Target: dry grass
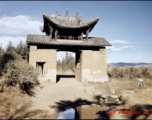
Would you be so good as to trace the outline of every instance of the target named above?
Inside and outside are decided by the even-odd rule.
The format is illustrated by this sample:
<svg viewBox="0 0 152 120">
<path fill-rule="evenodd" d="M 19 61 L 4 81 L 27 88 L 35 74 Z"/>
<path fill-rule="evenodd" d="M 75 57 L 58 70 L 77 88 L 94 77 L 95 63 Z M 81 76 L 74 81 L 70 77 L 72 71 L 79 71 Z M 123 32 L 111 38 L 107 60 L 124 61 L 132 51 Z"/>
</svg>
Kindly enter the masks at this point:
<svg viewBox="0 0 152 120">
<path fill-rule="evenodd" d="M 152 68 L 140 67 L 136 68 L 138 67 L 128 67 L 124 68 L 118 67 L 112 67 L 108 66 L 108 75 L 110 78 L 123 79 L 131 79 L 140 78 L 138 77 L 142 78 L 151 79 L 152 77 Z"/>
<path fill-rule="evenodd" d="M 91 83 L 85 83 L 85 86 L 89 89 L 94 90 L 93 95 L 109 94 L 113 94 L 118 95 L 122 94 L 127 101 L 124 107 L 130 109 L 131 107 L 132 106 L 136 104 L 152 104 L 152 94 L 151 96 L 150 91 L 152 91 L 152 85 L 151 81 L 152 79 L 144 79 L 145 85 L 145 87 L 140 89 L 139 90 L 138 82 L 136 78 L 132 79 L 119 79 L 111 78 L 110 77 L 109 82 L 105 83 L 97 83 L 99 84 Z"/>
<path fill-rule="evenodd" d="M 102 92 L 103 94 L 102 90 L 103 91 L 110 94 L 115 91 L 115 94 L 120 94 L 124 92 L 122 91 L 129 90 L 135 90 L 139 88 L 138 85 L 138 80 L 136 79 L 131 79 L 133 80 L 128 79 L 124 79 L 120 80 L 121 79 L 110 78 L 108 82 L 104 83 L 97 83 L 99 84 L 93 83 L 85 83 L 85 86 L 90 87 L 92 87 L 97 90 Z M 151 80 L 148 79 L 148 81 L 146 78 L 145 83 L 145 87 L 150 88 L 152 83 L 151 84 Z"/>
<path fill-rule="evenodd" d="M 21 92 L 18 88 L 12 87 L 4 87 L 4 91 L 2 92 L 0 92 L 0 104 L 1 102 L 0 107 L 0 113 L 1 117 L 3 116 L 4 118 L 8 118 L 14 115 L 11 113 L 20 106 L 25 104 L 25 103 L 29 98 L 29 96 L 25 94 L 21 93 Z"/>
<path fill-rule="evenodd" d="M 30 95 L 33 95 L 34 94 L 32 90 L 33 90 L 35 85 L 38 85 L 38 82 L 37 75 L 32 66 L 28 65 L 26 61 L 16 60 L 14 61 L 12 61 L 8 62 L 2 72 L 2 74 L 5 79 L 2 80 L 1 78 L 0 83 L 1 81 L 0 85 L 5 86 L 12 86 L 20 88 L 21 90 Z"/>
<path fill-rule="evenodd" d="M 30 66 L 24 61 L 14 60 L 16 61 L 9 61 L 5 66 L 3 69 L 2 74 L 3 75 L 0 79 L 0 117 L 6 118 L 9 119 L 19 119 L 30 116 L 29 112 L 27 115 L 26 109 L 27 109 L 30 107 L 29 102 L 30 96 L 28 95 L 34 95 L 34 91 L 33 93 L 34 88 L 37 83 L 37 76 L 34 72 L 32 67 Z M 15 115 L 18 114 L 17 116 Z M 22 116 L 21 114 L 22 112 Z M 24 116 L 23 114 L 24 112 Z"/>
</svg>

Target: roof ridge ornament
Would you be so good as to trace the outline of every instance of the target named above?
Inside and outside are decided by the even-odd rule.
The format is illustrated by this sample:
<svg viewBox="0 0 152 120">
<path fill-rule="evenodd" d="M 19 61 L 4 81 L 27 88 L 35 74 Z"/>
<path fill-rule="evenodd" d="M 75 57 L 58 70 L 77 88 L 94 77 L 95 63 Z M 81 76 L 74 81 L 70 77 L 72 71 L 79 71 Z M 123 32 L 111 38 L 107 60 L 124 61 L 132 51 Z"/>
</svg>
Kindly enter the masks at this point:
<svg viewBox="0 0 152 120">
<path fill-rule="evenodd" d="M 79 13 L 80 12 L 77 12 L 75 18 L 78 19 Z"/>
<path fill-rule="evenodd" d="M 58 15 L 58 11 L 56 10 L 55 14 Z"/>
<path fill-rule="evenodd" d="M 58 13 L 57 9 L 55 13 L 54 16 L 55 14 L 55 19 L 57 19 Z"/>
<path fill-rule="evenodd" d="M 66 16 L 64 17 L 68 18 L 68 7 L 66 11 Z"/>
<path fill-rule="evenodd" d="M 98 20 L 100 18 L 101 14 L 98 16 Z"/>
</svg>

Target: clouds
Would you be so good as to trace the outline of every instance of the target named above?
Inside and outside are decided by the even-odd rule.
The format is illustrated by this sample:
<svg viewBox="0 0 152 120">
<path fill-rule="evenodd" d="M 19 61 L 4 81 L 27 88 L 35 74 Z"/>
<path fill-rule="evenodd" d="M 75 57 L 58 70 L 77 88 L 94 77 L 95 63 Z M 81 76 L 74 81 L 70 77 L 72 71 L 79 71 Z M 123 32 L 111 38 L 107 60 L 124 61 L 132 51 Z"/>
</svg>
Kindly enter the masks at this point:
<svg viewBox="0 0 152 120">
<path fill-rule="evenodd" d="M 113 52 L 124 51 L 135 49 L 138 48 L 130 44 L 130 42 L 123 40 L 114 40 L 112 41 L 108 41 L 113 45 L 111 47 L 107 47 L 107 52 L 108 54 Z"/>
<path fill-rule="evenodd" d="M 133 46 L 125 46 L 117 47 L 111 46 L 113 47 L 107 47 L 107 50 L 110 51 L 110 50 L 113 51 L 121 51 L 134 49 L 137 47 Z"/>
<path fill-rule="evenodd" d="M 41 32 L 39 28 L 39 25 L 43 25 L 43 23 L 42 23 L 37 20 L 36 20 L 29 16 L 21 15 L 17 15 L 19 16 L 13 16 L 15 17 L 10 16 L 6 16 L 0 17 L 0 46 L 1 46 L 5 49 L 9 42 L 10 40 L 15 47 L 20 41 L 21 39 L 24 42 L 26 42 L 26 38 L 27 34 L 45 34 Z M 57 55 L 57 59 L 63 60 L 62 59 L 64 56 L 65 58 L 65 52 L 58 52 Z M 75 56 L 75 54 L 73 53 L 70 55 Z"/>
<path fill-rule="evenodd" d="M 8 44 L 10 40 L 11 41 L 14 47 L 15 46 L 20 42 L 21 39 L 24 43 L 26 39 L 26 37 L 16 36 L 17 37 L 5 36 L 1 36 L 0 39 L 0 46 L 2 46 L 5 50 L 5 48 Z"/>
<path fill-rule="evenodd" d="M 38 21 L 33 19 L 32 17 L 23 15 L 19 15 L 17 16 L 13 16 L 15 17 L 9 16 L 2 16 L 0 19 L 0 45 L 3 45 L 1 46 L 6 47 L 6 45 L 7 45 L 9 41 L 11 41 L 13 45 L 17 45 L 21 39 L 22 40 L 25 42 L 27 34 L 44 34 L 40 31 L 39 26 L 40 25 L 44 24 Z"/>
<path fill-rule="evenodd" d="M 10 16 L 4 16 L 1 18 L 0 19 L 0 30 L 1 36 L 24 36 L 28 34 L 35 34 L 39 33 L 39 34 L 41 33 L 39 27 L 39 25 L 42 25 L 42 23 L 38 21 L 33 19 L 29 16 L 21 15 L 19 15 L 14 17 Z"/>
<path fill-rule="evenodd" d="M 114 40 L 109 42 L 112 44 L 118 44 L 116 45 L 121 44 L 130 44 L 130 43 L 124 40 Z"/>
<path fill-rule="evenodd" d="M 43 35 L 45 34 L 41 32 L 39 28 L 39 25 L 43 25 L 44 24 L 35 19 L 29 16 L 25 15 L 19 15 L 15 16 L 4 16 L 0 17 L 0 44 L 4 49 L 8 44 L 10 40 L 15 47 L 19 42 L 21 39 L 24 43 L 26 40 L 27 33 L 28 34 L 43 34 Z M 111 40 L 113 41 L 109 41 L 112 45 L 111 47 L 107 47 L 107 53 L 110 54 L 114 52 L 126 51 L 138 48 L 136 47 L 127 41 L 123 40 Z M 65 56 L 65 52 L 59 52 L 57 55 L 57 59 L 61 59 L 60 60 Z M 73 54 L 72 52 L 72 56 L 75 56 L 74 52 Z"/>
</svg>

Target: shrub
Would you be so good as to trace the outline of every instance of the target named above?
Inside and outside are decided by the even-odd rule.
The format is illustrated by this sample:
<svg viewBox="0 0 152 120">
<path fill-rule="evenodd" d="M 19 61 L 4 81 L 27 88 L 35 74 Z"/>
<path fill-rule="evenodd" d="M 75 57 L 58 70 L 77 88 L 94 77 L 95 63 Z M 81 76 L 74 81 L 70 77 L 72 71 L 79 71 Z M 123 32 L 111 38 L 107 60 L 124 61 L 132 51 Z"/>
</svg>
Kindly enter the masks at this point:
<svg viewBox="0 0 152 120">
<path fill-rule="evenodd" d="M 32 95 L 35 93 L 31 90 L 33 90 L 34 86 L 35 85 L 39 84 L 37 79 L 37 75 L 32 66 L 28 65 L 26 61 L 20 60 L 14 60 L 16 61 L 12 61 L 8 62 L 3 70 L 2 74 L 5 76 L 5 80 L 4 80 L 3 84 L 7 86 L 12 86 L 19 87 L 21 90 L 30 95 Z"/>
<path fill-rule="evenodd" d="M 62 66 L 62 63 L 59 59 L 57 62 L 57 69 L 59 72 Z"/>
<path fill-rule="evenodd" d="M 1 92 L 0 95 L 0 117 L 2 117 L 6 119 L 9 119 L 9 117 L 16 115 L 11 113 L 19 107 L 19 106 L 24 105 L 25 105 L 25 102 L 28 101 L 28 96 L 25 94 L 20 94 L 18 89 L 13 88 L 13 86 L 10 90 L 9 87 L 5 87 L 4 90 L 5 88 L 5 92 Z"/>
<path fill-rule="evenodd" d="M 8 62 L 15 60 L 21 60 L 21 56 L 14 51 L 9 51 L 11 52 L 1 52 L 0 57 L 0 75 L 2 75 L 2 72 Z"/>
<path fill-rule="evenodd" d="M 28 60 L 29 54 L 28 47 L 29 46 L 21 41 L 20 42 L 15 49 L 15 51 L 23 58 L 21 59 Z"/>
<path fill-rule="evenodd" d="M 67 70 L 71 70 L 74 71 L 75 65 L 75 60 L 72 56 L 71 54 L 66 53 L 66 56 L 62 61 L 58 60 L 57 63 L 57 70 L 61 70 L 60 69 L 64 72 Z"/>
<path fill-rule="evenodd" d="M 112 78 L 123 78 L 125 75 L 125 70 L 122 68 L 116 67 L 112 67 L 108 66 L 108 76 Z"/>
<path fill-rule="evenodd" d="M 15 51 L 15 47 L 13 46 L 11 41 L 10 40 L 6 48 L 6 52 L 10 52 Z"/>
<path fill-rule="evenodd" d="M 132 67 L 123 68 L 119 67 L 112 67 L 108 66 L 108 76 L 111 78 L 119 78 L 132 79 L 141 77 L 144 78 L 150 78 L 148 79 L 152 78 L 152 71 L 151 73 L 152 69 L 151 68 L 141 67 L 138 68 Z"/>
<path fill-rule="evenodd" d="M 141 75 L 146 78 L 152 78 L 152 74 L 150 72 L 151 70 L 147 68 L 143 67 L 141 69 Z"/>
</svg>

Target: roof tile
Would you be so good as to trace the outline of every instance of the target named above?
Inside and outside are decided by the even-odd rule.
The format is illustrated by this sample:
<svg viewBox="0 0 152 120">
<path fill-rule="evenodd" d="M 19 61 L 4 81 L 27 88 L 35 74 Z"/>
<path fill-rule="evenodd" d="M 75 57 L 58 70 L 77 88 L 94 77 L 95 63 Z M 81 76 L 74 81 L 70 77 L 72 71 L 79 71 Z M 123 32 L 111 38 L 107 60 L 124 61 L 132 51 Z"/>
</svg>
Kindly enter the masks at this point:
<svg viewBox="0 0 152 120">
<path fill-rule="evenodd" d="M 111 46 L 111 45 L 108 41 L 103 38 L 98 38 L 94 37 L 90 38 L 87 40 L 81 41 L 83 40 L 69 40 L 61 39 L 57 39 L 57 41 L 51 40 L 53 41 L 50 41 L 50 37 L 49 36 L 41 35 L 27 35 L 27 37 L 26 42 L 29 43 L 41 44 L 54 45 L 61 45 L 70 46 L 68 45 L 77 46 L 98 46 L 96 47 L 105 46 Z"/>
</svg>

